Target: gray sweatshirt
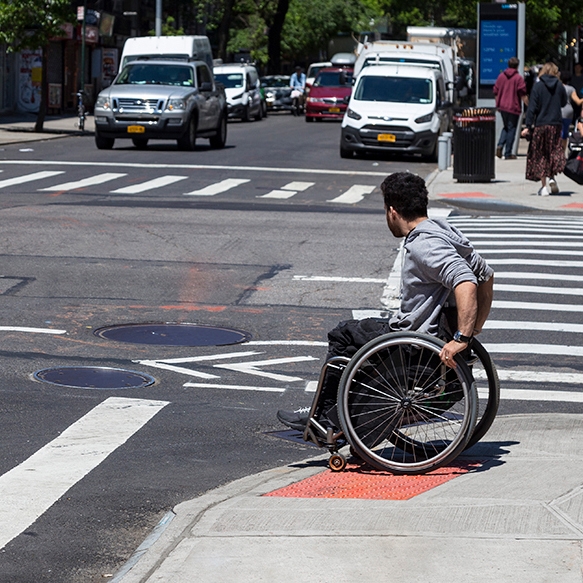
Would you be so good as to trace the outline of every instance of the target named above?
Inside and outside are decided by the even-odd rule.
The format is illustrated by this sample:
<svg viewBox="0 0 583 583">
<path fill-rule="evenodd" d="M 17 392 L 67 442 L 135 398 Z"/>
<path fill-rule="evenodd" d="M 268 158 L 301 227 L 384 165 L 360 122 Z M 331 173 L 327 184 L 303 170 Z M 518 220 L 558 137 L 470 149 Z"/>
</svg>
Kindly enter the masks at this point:
<svg viewBox="0 0 583 583">
<path fill-rule="evenodd" d="M 405 240 L 401 284 L 402 295 L 400 309 L 391 319 L 391 328 L 397 330 L 408 330 L 437 335 L 438 329 L 439 315 L 444 305 L 455 305 L 453 290 L 460 283 L 468 281 L 478 284 L 488 280 L 494 273 L 483 258 L 474 250 L 470 242 L 460 231 L 446 221 L 439 219 L 428 219 L 423 221 L 408 234 Z"/>
</svg>

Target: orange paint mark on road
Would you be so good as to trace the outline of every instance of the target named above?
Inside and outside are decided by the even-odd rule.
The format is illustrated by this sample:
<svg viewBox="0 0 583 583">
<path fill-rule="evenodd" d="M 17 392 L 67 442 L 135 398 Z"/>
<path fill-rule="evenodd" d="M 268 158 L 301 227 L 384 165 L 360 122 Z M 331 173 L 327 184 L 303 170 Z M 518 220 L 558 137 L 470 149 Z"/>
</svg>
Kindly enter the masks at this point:
<svg viewBox="0 0 583 583">
<path fill-rule="evenodd" d="M 563 205 L 559 208 L 576 208 L 583 209 L 583 203 L 569 203 L 571 204 Z"/>
</svg>

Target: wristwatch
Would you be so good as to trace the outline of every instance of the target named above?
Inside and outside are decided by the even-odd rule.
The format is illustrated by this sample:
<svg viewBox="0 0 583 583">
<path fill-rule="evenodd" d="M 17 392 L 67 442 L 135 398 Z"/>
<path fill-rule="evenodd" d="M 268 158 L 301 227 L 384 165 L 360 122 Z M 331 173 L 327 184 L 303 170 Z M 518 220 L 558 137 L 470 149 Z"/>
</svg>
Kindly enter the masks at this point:
<svg viewBox="0 0 583 583">
<path fill-rule="evenodd" d="M 453 336 L 453 340 L 459 343 L 469 343 L 473 337 L 469 336 L 464 336 L 458 329 Z"/>
</svg>

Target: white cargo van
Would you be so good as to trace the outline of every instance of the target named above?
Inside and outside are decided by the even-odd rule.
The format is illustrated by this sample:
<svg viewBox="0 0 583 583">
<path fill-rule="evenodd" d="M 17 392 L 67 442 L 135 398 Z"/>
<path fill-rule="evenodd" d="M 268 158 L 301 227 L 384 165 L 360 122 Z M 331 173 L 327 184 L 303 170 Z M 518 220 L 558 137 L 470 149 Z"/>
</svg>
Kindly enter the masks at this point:
<svg viewBox="0 0 583 583">
<path fill-rule="evenodd" d="M 353 157 L 354 153 L 377 152 L 393 152 L 422 155 L 433 162 L 437 159 L 438 136 L 447 130 L 451 122 L 452 103 L 446 99 L 445 83 L 441 71 L 422 67 L 394 65 L 379 65 L 364 68 L 357 79 L 342 123 L 340 153 L 343 158 Z"/>
<path fill-rule="evenodd" d="M 358 76 L 364 68 L 373 65 L 401 64 L 411 66 L 434 68 L 441 71 L 446 84 L 447 98 L 454 103 L 454 88 L 456 76 L 456 61 L 454 51 L 452 47 L 441 43 L 423 42 L 375 41 L 362 43 L 358 48 L 358 55 L 354 67 L 354 78 Z"/>
<path fill-rule="evenodd" d="M 120 62 L 119 73 L 127 63 L 133 60 L 163 59 L 168 60 L 195 60 L 205 62 L 213 71 L 213 62 L 211 46 L 208 37 L 204 36 L 150 36 L 131 38 L 127 39 L 124 45 Z"/>
</svg>

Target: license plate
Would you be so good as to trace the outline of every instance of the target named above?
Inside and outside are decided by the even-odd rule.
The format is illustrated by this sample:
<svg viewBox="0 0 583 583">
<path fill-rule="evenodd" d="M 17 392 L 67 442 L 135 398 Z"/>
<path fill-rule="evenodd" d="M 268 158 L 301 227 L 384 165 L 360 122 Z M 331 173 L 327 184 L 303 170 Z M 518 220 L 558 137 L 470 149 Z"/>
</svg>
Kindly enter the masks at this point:
<svg viewBox="0 0 583 583">
<path fill-rule="evenodd" d="M 336 107 L 331 107 L 333 108 L 329 108 L 329 112 L 332 113 L 340 113 L 340 108 Z"/>
<path fill-rule="evenodd" d="M 392 134 L 378 134 L 377 139 L 378 141 L 389 142 L 396 142 L 396 135 Z"/>
<path fill-rule="evenodd" d="M 145 133 L 145 128 L 144 126 L 136 125 L 131 125 L 127 127 L 127 132 L 130 133 Z"/>
</svg>

